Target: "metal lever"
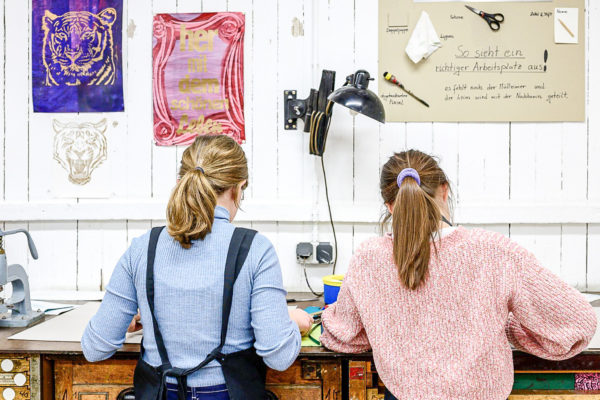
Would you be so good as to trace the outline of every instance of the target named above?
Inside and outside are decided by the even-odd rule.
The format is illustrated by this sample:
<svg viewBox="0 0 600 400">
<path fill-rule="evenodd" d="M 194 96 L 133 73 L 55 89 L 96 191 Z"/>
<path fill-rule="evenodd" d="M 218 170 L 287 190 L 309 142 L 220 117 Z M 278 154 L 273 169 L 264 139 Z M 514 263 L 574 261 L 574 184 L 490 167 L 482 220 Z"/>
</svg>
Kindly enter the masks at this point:
<svg viewBox="0 0 600 400">
<path fill-rule="evenodd" d="M 1 231 L 0 229 L 0 237 L 2 236 L 6 236 L 18 233 L 23 233 L 26 235 L 28 243 L 29 250 L 31 254 L 34 259 L 38 259 L 38 253 L 35 245 L 31 236 L 27 230 L 23 229 L 14 229 L 16 230 L 6 231 Z"/>
</svg>

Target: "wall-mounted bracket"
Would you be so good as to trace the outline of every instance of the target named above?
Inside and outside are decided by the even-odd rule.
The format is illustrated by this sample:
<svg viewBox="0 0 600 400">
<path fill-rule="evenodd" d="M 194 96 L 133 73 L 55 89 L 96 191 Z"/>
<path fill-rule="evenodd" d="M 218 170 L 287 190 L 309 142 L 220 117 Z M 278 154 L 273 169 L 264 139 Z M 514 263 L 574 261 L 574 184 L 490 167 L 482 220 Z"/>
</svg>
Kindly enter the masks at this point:
<svg viewBox="0 0 600 400">
<path fill-rule="evenodd" d="M 307 100 L 297 99 L 297 90 L 284 90 L 284 115 L 285 119 L 284 124 L 284 130 L 293 130 L 297 129 L 297 119 L 302 118 L 306 115 L 307 105 Z"/>
<path fill-rule="evenodd" d="M 284 130 L 297 130 L 297 120 L 302 119 L 304 123 L 303 132 L 310 132 L 310 119 L 313 111 L 325 111 L 328 102 L 327 98 L 333 91 L 335 79 L 335 71 L 323 70 L 319 90 L 311 89 L 309 95 L 306 99 L 297 99 L 297 90 L 284 90 Z"/>
</svg>

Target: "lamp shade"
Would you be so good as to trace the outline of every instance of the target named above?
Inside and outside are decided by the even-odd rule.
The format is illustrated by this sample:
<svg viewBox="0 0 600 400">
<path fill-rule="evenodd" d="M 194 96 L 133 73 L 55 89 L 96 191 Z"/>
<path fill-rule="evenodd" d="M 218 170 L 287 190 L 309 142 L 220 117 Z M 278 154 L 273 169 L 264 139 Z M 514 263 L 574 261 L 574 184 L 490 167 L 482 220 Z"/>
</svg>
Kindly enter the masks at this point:
<svg viewBox="0 0 600 400">
<path fill-rule="evenodd" d="M 328 96 L 328 100 L 341 105 L 359 113 L 383 123 L 385 122 L 385 112 L 383 104 L 376 94 L 368 89 L 368 82 L 372 79 L 367 71 L 363 70 L 359 70 L 354 74 L 347 77 L 346 85 L 336 90 Z"/>
</svg>

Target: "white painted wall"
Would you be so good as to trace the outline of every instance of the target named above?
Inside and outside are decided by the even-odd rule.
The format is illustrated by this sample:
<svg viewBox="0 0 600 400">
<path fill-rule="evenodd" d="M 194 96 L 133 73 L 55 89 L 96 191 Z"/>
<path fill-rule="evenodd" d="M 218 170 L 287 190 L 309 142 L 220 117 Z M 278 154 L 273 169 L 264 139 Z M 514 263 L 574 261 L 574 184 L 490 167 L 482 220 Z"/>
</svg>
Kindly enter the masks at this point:
<svg viewBox="0 0 600 400">
<path fill-rule="evenodd" d="M 0 21 L 6 21 L 0 32 L 0 93 L 0 169 L 0 218 L 4 230 L 23 226 L 32 232 L 41 256 L 36 262 L 27 256 L 25 239 L 10 237 L 6 245 L 9 262 L 25 264 L 34 290 L 99 290 L 104 287 L 117 260 L 132 238 L 164 220 L 164 210 L 183 148 L 158 148 L 152 142 L 151 57 L 152 14 L 164 12 L 241 11 L 246 14 L 245 66 L 247 142 L 244 146 L 251 168 L 251 183 L 239 224 L 260 230 L 272 240 L 280 255 L 286 288 L 307 291 L 300 268 L 295 261 L 295 243 L 312 239 L 331 240 L 318 160 L 308 154 L 308 139 L 305 133 L 283 130 L 283 89 L 297 89 L 300 97 L 306 97 L 310 88 L 318 86 L 322 68 L 336 70 L 338 87 L 346 76 L 361 67 L 377 74 L 377 9 L 375 0 L 151 0 L 124 0 L 123 68 L 125 79 L 125 113 L 40 115 L 32 113 L 30 66 L 31 3 L 25 0 L 3 0 L 0 9 Z M 393 152 L 412 147 L 439 155 L 457 194 L 456 220 L 468 226 L 479 226 L 503 232 L 531 249 L 546 266 L 580 289 L 600 290 L 600 156 L 600 25 L 588 22 L 600 19 L 600 3 L 588 0 L 586 37 L 587 43 L 588 120 L 581 123 L 393 123 L 382 125 L 335 108 L 325 158 L 339 242 L 339 271 L 345 271 L 353 249 L 364 239 L 377 233 L 381 206 L 377 188 L 379 167 Z M 106 200 L 50 198 L 48 173 L 52 138 L 51 118 L 95 122 L 107 117 L 113 196 Z M 331 269 L 314 266 L 309 272 L 314 288 Z M 302 24 L 304 35 L 291 34 L 295 18 Z"/>
</svg>

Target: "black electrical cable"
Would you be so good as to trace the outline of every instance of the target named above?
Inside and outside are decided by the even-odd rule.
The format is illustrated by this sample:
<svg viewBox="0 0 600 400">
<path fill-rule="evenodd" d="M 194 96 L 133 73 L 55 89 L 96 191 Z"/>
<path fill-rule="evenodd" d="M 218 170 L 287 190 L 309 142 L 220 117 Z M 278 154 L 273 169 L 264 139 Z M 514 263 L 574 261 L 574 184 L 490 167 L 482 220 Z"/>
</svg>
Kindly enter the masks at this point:
<svg viewBox="0 0 600 400">
<path fill-rule="evenodd" d="M 306 283 L 311 293 L 318 298 L 322 297 L 324 293 L 319 293 L 314 291 L 311 286 L 308 279 L 306 269 L 306 265 L 304 261 L 302 264 Z"/>
<path fill-rule="evenodd" d="M 337 237 L 333 220 L 328 190 L 327 178 L 324 164 L 323 155 L 329 127 L 331 114 L 331 109 L 334 103 L 329 101 L 324 111 L 312 111 L 310 118 L 310 141 L 309 146 L 311 154 L 321 157 L 321 163 L 324 182 L 326 199 L 328 208 L 329 218 L 332 230 L 334 241 L 334 250 L 335 254 L 333 263 L 332 274 L 335 275 L 338 255 L 338 248 Z M 303 262 L 303 270 L 307 286 L 313 295 L 320 297 L 324 294 L 318 293 L 313 290 L 309 283 L 307 275 L 305 262 Z"/>
<path fill-rule="evenodd" d="M 335 251 L 332 273 L 334 276 L 336 268 L 338 255 L 338 249 L 337 238 L 334 223 L 333 221 L 331 208 L 328 191 L 328 187 L 325 169 L 324 164 L 323 155 L 321 155 L 321 163 L 324 181 L 326 199 L 328 207 L 329 217 L 332 230 L 334 239 L 334 253 Z"/>
</svg>

